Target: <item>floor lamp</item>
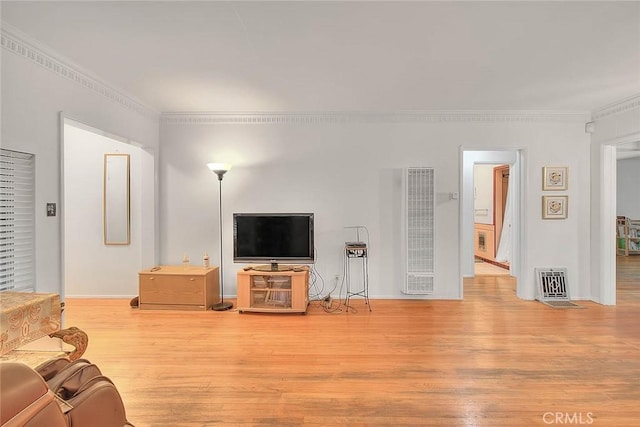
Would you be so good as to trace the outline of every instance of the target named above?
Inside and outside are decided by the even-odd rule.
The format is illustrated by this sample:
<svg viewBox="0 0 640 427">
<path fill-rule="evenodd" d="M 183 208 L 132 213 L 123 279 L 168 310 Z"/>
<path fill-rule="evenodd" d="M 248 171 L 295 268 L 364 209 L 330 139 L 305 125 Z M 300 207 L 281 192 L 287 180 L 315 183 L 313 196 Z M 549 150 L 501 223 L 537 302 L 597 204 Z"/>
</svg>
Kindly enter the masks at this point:
<svg viewBox="0 0 640 427">
<path fill-rule="evenodd" d="M 220 252 L 220 266 L 219 264 L 220 281 L 221 301 L 218 303 L 213 305 L 213 310 L 218 311 L 223 311 L 231 309 L 234 305 L 232 303 L 224 301 L 223 266 L 223 232 L 222 209 L 222 180 L 224 175 L 232 166 L 228 164 L 216 163 L 207 163 L 208 168 L 218 176 L 219 184 L 219 230 Z"/>
</svg>

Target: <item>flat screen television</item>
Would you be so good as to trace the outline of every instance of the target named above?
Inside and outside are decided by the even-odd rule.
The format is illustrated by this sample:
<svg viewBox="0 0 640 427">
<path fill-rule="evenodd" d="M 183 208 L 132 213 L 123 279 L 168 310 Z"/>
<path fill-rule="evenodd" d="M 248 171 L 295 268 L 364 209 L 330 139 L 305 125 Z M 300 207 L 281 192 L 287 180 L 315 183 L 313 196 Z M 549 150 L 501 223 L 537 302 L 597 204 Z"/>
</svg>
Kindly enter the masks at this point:
<svg viewBox="0 0 640 427">
<path fill-rule="evenodd" d="M 269 263 L 268 270 L 280 270 L 289 269 L 288 263 L 308 264 L 314 262 L 314 213 L 233 213 L 233 236 L 234 262 L 241 263 Z"/>
</svg>

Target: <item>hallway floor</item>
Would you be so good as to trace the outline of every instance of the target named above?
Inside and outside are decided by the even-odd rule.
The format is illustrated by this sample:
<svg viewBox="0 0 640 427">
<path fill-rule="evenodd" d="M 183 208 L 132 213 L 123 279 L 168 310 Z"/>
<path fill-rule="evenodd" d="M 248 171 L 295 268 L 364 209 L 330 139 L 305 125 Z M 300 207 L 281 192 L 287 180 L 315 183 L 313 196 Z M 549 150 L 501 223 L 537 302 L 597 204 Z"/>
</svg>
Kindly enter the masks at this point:
<svg viewBox="0 0 640 427">
<path fill-rule="evenodd" d="M 493 264 L 476 259 L 474 266 L 476 276 L 485 276 L 490 275 L 488 276 L 501 275 L 510 275 L 510 270 L 502 268 Z"/>
</svg>

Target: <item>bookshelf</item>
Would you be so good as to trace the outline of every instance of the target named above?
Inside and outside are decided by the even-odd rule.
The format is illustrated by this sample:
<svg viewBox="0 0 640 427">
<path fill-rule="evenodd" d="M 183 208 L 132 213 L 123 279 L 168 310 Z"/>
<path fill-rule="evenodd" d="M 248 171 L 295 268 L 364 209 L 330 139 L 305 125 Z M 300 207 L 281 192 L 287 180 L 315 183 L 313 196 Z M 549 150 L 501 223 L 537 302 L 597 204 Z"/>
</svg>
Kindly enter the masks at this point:
<svg viewBox="0 0 640 427">
<path fill-rule="evenodd" d="M 636 255 L 640 255 L 640 220 L 635 220 L 622 216 L 617 216 L 616 233 L 616 242 L 617 254 L 623 256 Z"/>
</svg>

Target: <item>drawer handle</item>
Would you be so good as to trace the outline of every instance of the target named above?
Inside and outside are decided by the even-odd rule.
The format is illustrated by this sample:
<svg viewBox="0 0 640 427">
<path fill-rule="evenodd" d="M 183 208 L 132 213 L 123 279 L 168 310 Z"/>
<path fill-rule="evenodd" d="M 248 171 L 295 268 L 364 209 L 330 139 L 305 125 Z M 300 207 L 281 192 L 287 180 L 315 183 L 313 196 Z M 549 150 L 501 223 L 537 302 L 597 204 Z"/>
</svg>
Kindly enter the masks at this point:
<svg viewBox="0 0 640 427">
<path fill-rule="evenodd" d="M 195 278 L 191 278 L 188 280 L 192 281 L 195 281 Z"/>
<path fill-rule="evenodd" d="M 149 277 L 149 280 L 153 280 L 156 278 L 153 277 Z"/>
</svg>

